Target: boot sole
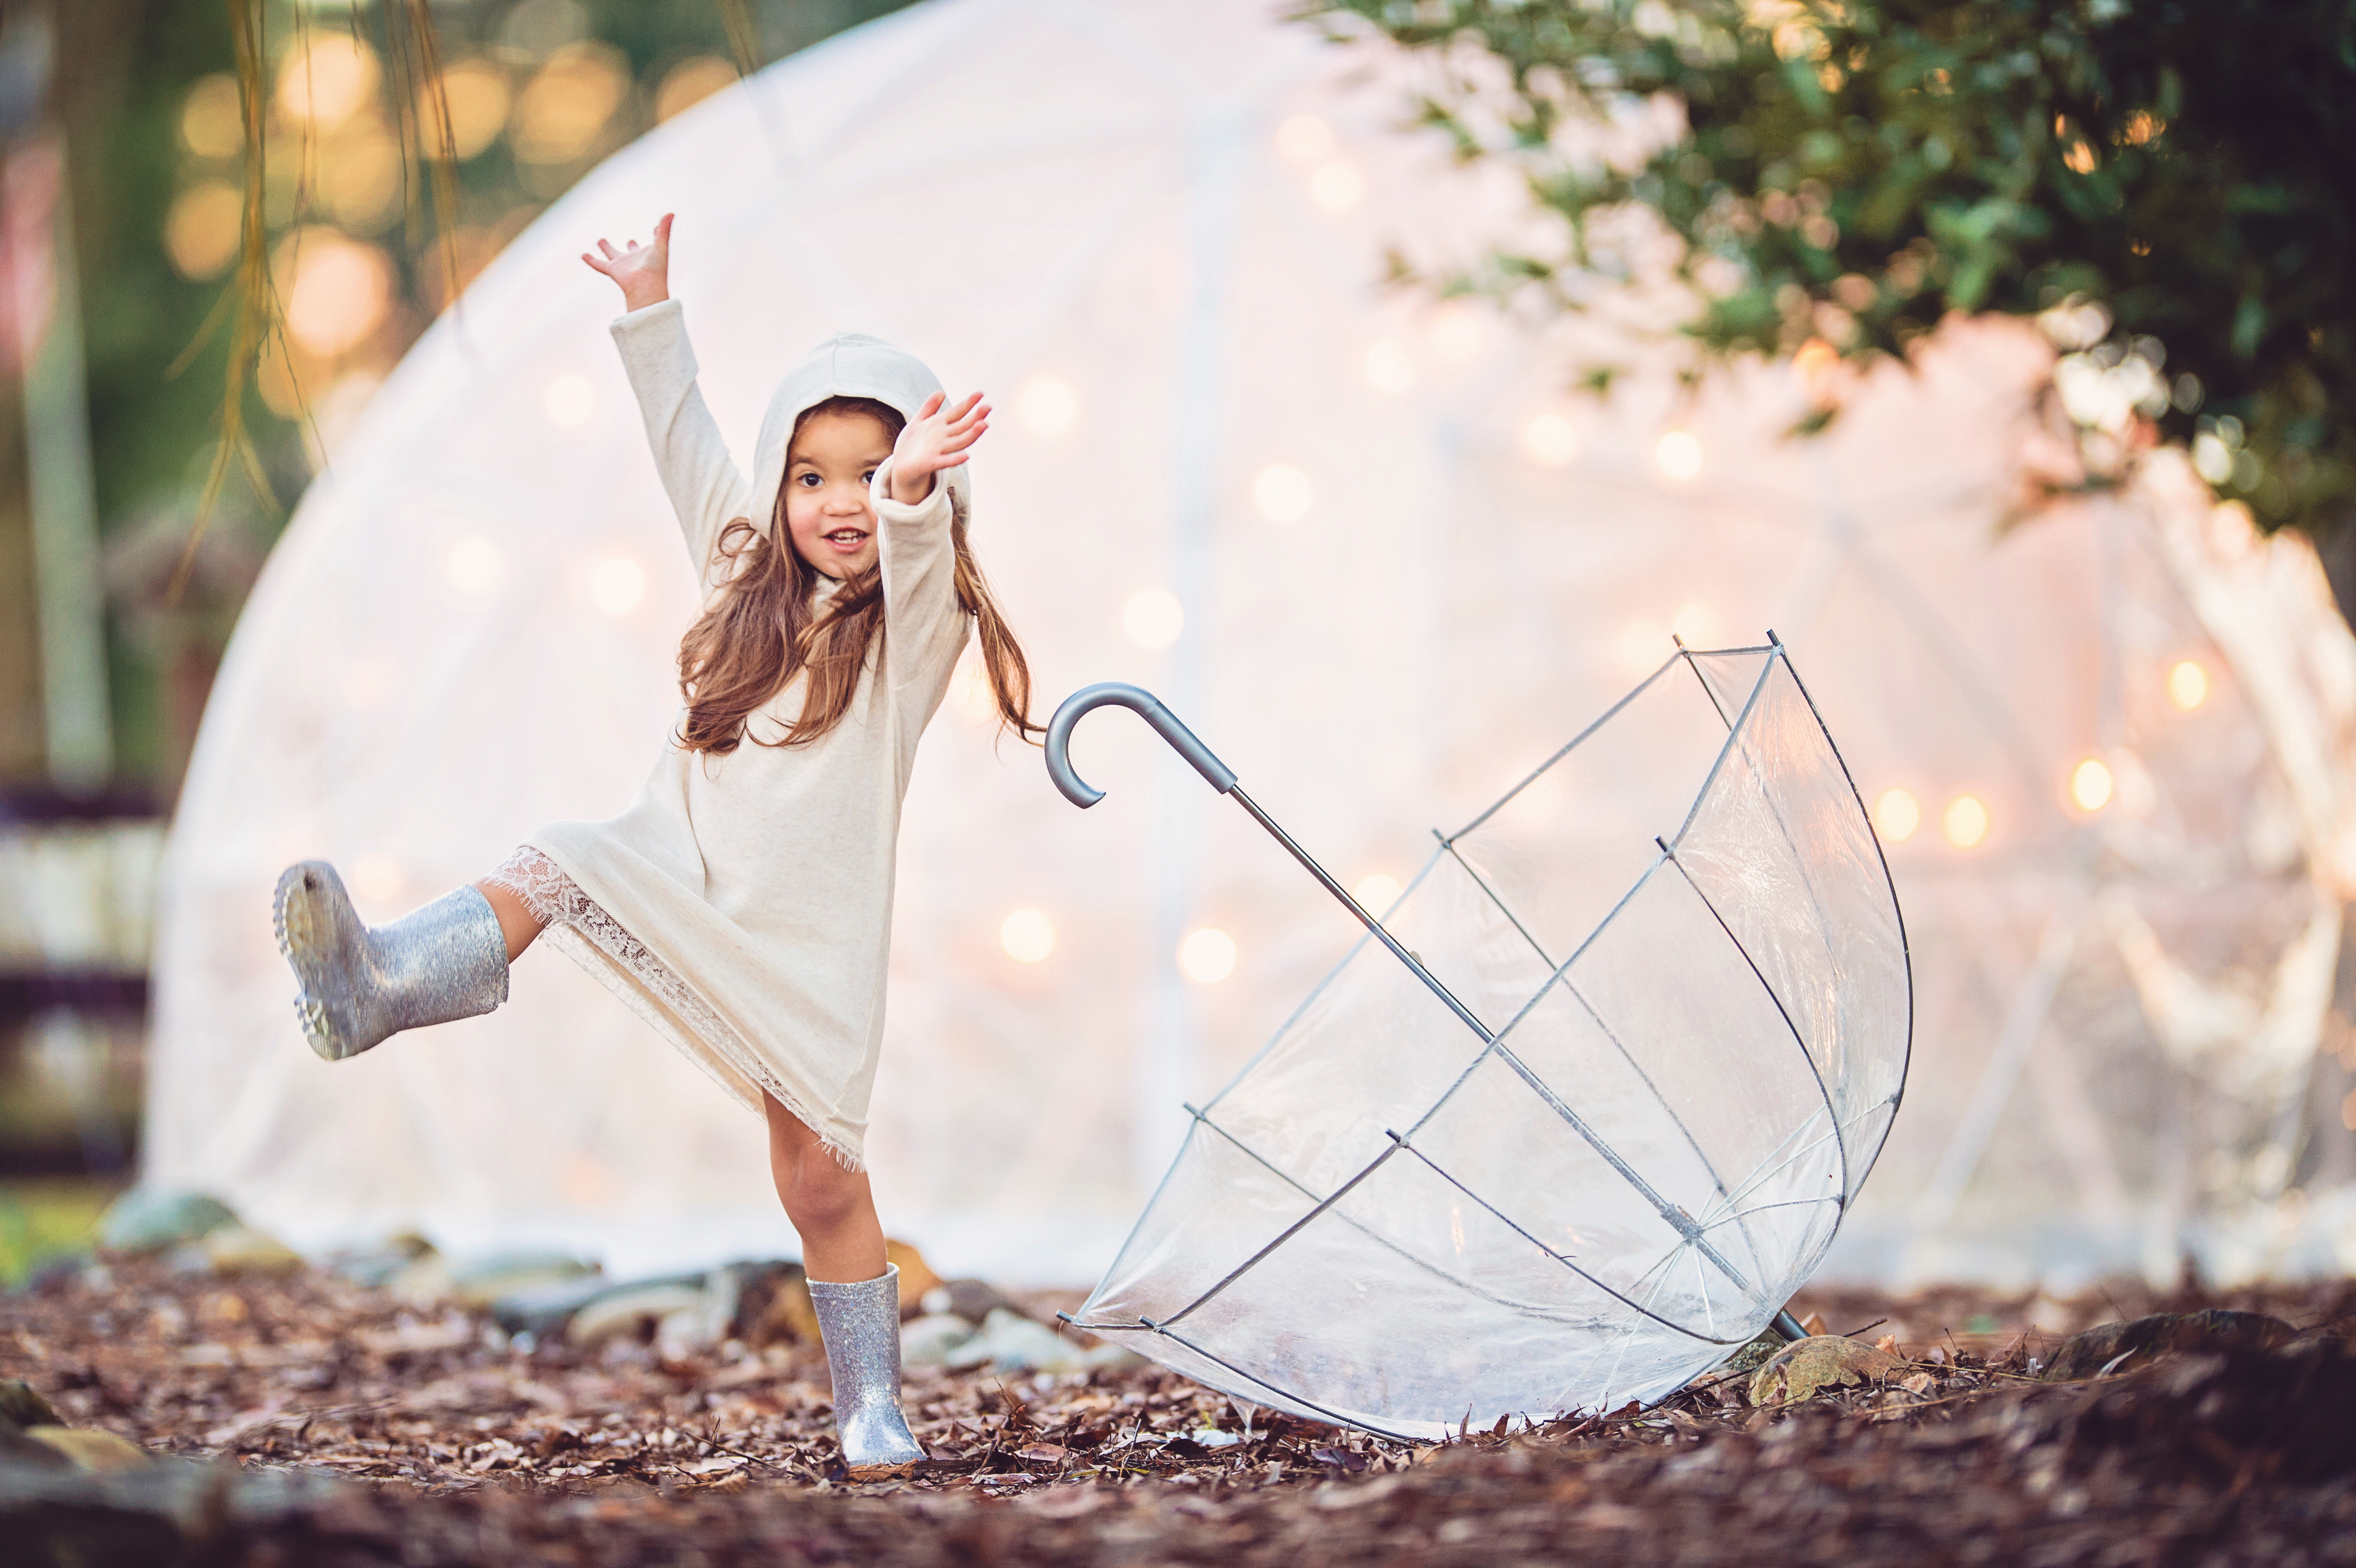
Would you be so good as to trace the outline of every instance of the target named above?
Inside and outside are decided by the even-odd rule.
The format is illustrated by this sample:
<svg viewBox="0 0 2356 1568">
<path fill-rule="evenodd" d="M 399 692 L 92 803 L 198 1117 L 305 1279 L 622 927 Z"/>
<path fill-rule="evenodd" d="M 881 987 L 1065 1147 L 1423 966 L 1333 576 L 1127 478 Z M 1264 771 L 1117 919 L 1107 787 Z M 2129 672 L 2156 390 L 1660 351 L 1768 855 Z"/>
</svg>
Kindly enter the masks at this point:
<svg viewBox="0 0 2356 1568">
<path fill-rule="evenodd" d="M 906 1477 L 916 1473 L 923 1460 L 911 1460 L 892 1464 L 847 1467 L 847 1473 L 851 1480 L 863 1482 Z"/>
<path fill-rule="evenodd" d="M 340 1061 L 355 1054 L 337 1031 L 326 1006 L 312 994 L 311 984 L 326 965 L 320 943 L 327 926 L 314 901 L 323 893 L 310 862 L 291 867 L 281 876 L 274 896 L 274 928 L 279 948 L 296 976 L 299 990 L 294 1005 L 298 1022 L 310 1047 L 325 1061 Z"/>
</svg>

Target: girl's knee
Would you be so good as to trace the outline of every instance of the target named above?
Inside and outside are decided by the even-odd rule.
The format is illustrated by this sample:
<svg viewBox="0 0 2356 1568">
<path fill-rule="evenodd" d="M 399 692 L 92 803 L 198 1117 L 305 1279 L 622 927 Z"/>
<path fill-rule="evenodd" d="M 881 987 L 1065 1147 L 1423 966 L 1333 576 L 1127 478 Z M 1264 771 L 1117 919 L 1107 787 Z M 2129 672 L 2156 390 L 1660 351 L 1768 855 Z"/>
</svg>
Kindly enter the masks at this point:
<svg viewBox="0 0 2356 1568">
<path fill-rule="evenodd" d="M 855 1216 L 868 1199 L 864 1177 L 845 1169 L 819 1147 L 802 1150 L 786 1196 L 786 1207 L 798 1226 L 806 1221 L 825 1229 Z"/>
</svg>

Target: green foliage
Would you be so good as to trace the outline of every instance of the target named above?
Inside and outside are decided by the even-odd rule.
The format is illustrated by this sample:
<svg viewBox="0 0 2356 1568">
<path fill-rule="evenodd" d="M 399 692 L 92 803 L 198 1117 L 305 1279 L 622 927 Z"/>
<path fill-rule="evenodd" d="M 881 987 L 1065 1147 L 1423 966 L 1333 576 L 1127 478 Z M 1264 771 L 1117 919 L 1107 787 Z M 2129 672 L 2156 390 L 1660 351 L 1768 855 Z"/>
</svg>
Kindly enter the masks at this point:
<svg viewBox="0 0 2356 1568">
<path fill-rule="evenodd" d="M 1423 112 L 1468 157 L 1506 157 L 1525 165 L 1536 200 L 1569 220 L 1569 245 L 1558 255 L 1498 254 L 1488 273 L 1455 284 L 1540 294 L 1558 309 L 1582 309 L 1622 263 L 1610 242 L 1615 214 L 1648 208 L 1684 245 L 1675 269 L 1697 303 L 1684 330 L 1696 369 L 1740 355 L 1793 353 L 1815 337 L 1852 360 L 1899 354 L 1949 311 L 2041 315 L 2062 347 L 2092 349 L 2082 368 L 2142 368 L 2122 403 L 2193 448 L 2202 473 L 2272 524 L 2329 531 L 2356 502 L 2356 351 L 2346 283 L 2356 261 L 2356 0 L 1328 0 L 1317 10 L 1345 35 L 1372 28 L 1427 55 L 1440 74 Z M 1684 125 L 1625 157 L 1602 156 L 1643 113 L 1666 105 Z"/>
</svg>

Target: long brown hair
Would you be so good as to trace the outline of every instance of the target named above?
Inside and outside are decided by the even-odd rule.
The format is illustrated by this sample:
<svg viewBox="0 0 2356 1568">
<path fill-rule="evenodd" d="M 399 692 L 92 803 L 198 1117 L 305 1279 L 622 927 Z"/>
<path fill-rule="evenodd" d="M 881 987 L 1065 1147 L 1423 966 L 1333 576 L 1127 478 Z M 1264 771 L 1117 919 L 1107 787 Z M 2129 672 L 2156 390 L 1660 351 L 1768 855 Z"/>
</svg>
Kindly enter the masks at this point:
<svg viewBox="0 0 2356 1568">
<path fill-rule="evenodd" d="M 811 603 L 822 575 L 793 548 L 787 520 L 787 485 L 782 478 L 766 538 L 744 517 L 730 519 L 719 537 L 715 551 L 725 566 L 725 581 L 682 639 L 678 658 L 681 691 L 689 708 L 678 741 L 691 751 L 726 755 L 738 748 L 754 711 L 805 671 L 809 678 L 801 709 L 781 740 L 755 744 L 805 746 L 829 732 L 845 718 L 873 646 L 884 636 L 884 607 L 880 564 L 844 579 L 822 608 Z M 1044 731 L 1029 718 L 1031 683 L 1026 659 L 1000 612 L 968 545 L 968 521 L 960 513 L 951 524 L 955 590 L 959 608 L 975 618 L 987 676 L 1002 726 L 1026 739 Z M 868 398 L 833 398 L 803 411 L 795 429 L 820 411 L 862 413 L 881 421 L 895 443 L 905 422 L 895 409 Z"/>
</svg>

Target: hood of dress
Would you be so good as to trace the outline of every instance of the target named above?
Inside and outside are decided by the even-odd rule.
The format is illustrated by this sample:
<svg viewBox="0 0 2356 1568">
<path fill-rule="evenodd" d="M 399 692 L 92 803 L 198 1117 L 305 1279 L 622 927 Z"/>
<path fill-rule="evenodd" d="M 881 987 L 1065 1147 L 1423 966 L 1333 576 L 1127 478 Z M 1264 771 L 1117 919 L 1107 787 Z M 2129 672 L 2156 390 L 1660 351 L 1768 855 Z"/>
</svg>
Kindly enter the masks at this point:
<svg viewBox="0 0 2356 1568">
<path fill-rule="evenodd" d="M 840 333 L 818 345 L 786 374 L 771 399 L 756 444 L 752 492 L 761 514 L 751 520 L 766 533 L 785 470 L 789 442 L 798 418 L 807 411 L 831 397 L 870 398 L 897 411 L 906 421 L 914 422 L 926 399 L 944 389 L 937 377 L 915 356 L 872 336 Z M 954 512 L 961 523 L 970 517 L 969 464 L 944 471 L 940 476 L 948 485 Z"/>
</svg>

